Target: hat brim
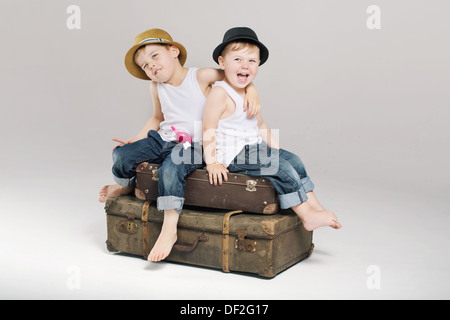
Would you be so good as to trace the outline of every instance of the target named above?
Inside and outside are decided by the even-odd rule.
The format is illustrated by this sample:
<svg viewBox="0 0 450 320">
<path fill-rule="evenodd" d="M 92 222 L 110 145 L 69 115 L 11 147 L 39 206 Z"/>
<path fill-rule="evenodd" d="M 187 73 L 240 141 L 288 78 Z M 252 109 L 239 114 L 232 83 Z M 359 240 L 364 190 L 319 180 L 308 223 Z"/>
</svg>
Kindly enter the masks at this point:
<svg viewBox="0 0 450 320">
<path fill-rule="evenodd" d="M 245 41 L 250 43 L 254 43 L 256 45 L 260 48 L 260 66 L 264 64 L 267 60 L 269 56 L 269 52 L 266 46 L 257 40 L 256 42 L 253 38 L 240 36 L 238 37 L 232 38 L 224 42 L 217 46 L 213 52 L 213 59 L 216 63 L 220 63 L 218 61 L 219 56 L 220 56 L 227 45 L 233 42 L 241 41 Z"/>
<path fill-rule="evenodd" d="M 140 44 L 133 45 L 128 51 L 125 56 L 125 65 L 129 73 L 133 75 L 134 77 L 145 80 L 151 80 L 141 68 L 136 64 L 134 59 L 136 51 L 140 48 L 146 45 L 151 44 L 161 44 L 172 45 L 178 48 L 180 51 L 178 58 L 181 65 L 184 66 L 187 58 L 187 52 L 184 46 L 179 43 L 171 41 L 155 41 L 153 42 L 148 42 Z"/>
</svg>

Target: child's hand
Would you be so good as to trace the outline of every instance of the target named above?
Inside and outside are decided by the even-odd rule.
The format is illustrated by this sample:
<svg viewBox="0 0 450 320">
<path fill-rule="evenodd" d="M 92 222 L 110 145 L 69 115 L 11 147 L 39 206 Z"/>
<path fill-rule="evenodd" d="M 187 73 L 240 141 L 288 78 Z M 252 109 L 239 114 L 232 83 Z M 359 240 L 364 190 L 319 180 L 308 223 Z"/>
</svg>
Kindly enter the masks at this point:
<svg viewBox="0 0 450 320">
<path fill-rule="evenodd" d="M 248 118 L 251 118 L 257 115 L 260 111 L 261 107 L 260 102 L 258 97 L 256 100 L 247 98 L 248 95 L 246 95 L 244 101 L 244 111 L 247 111 L 248 109 Z"/>
<path fill-rule="evenodd" d="M 133 142 L 134 142 L 133 139 L 124 140 L 122 139 L 113 138 L 112 140 L 118 142 L 119 142 L 119 144 L 115 146 L 112 150 L 114 150 L 116 147 L 126 145 L 124 144 L 129 144 Z"/>
<path fill-rule="evenodd" d="M 209 175 L 209 178 L 210 184 L 213 184 L 217 186 L 217 182 L 220 185 L 222 185 L 222 180 L 227 181 L 228 181 L 228 177 L 227 173 L 230 172 L 222 165 L 224 164 L 216 163 L 214 164 L 210 164 L 206 166 L 206 169 Z M 223 178 L 223 180 L 222 179 L 222 175 L 224 179 Z"/>
<path fill-rule="evenodd" d="M 244 112 L 248 110 L 248 118 L 251 118 L 255 116 L 260 112 L 261 106 L 260 99 L 258 93 L 254 84 L 250 83 L 246 88 L 246 94 L 244 100 Z"/>
</svg>

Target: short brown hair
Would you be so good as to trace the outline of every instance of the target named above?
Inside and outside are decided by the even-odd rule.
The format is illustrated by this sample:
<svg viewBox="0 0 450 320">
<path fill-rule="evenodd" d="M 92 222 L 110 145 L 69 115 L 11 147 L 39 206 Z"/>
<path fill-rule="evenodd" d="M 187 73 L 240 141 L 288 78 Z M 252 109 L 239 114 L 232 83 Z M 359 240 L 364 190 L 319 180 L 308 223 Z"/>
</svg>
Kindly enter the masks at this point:
<svg viewBox="0 0 450 320">
<path fill-rule="evenodd" d="M 253 52 L 257 49 L 259 53 L 260 49 L 259 46 L 251 42 L 245 41 L 235 41 L 237 42 L 232 42 L 225 47 L 221 54 L 223 56 L 225 56 L 230 50 L 232 51 L 236 51 L 241 50 L 246 48 L 248 51 Z"/>
</svg>

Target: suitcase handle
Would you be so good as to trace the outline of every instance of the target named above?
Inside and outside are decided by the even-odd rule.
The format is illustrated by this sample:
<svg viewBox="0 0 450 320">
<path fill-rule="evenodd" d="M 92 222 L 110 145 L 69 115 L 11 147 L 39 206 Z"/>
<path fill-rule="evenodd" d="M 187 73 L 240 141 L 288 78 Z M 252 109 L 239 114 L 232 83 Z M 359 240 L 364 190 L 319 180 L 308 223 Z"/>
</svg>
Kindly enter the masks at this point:
<svg viewBox="0 0 450 320">
<path fill-rule="evenodd" d="M 208 241 L 208 237 L 205 235 L 203 234 L 197 238 L 191 245 L 179 244 L 175 244 L 174 247 L 177 251 L 188 252 L 190 252 L 194 250 L 197 246 L 200 241 Z"/>
</svg>

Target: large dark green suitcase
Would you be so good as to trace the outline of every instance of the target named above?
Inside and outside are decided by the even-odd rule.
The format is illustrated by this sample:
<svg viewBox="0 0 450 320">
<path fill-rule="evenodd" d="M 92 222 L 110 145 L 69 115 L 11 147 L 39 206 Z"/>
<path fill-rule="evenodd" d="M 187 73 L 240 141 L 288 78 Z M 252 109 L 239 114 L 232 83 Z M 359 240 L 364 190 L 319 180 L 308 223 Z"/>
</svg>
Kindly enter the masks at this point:
<svg viewBox="0 0 450 320">
<path fill-rule="evenodd" d="M 313 233 L 304 229 L 300 219 L 291 211 L 284 211 L 273 215 L 253 214 L 247 214 L 241 211 L 227 211 L 216 209 L 193 207 L 183 208 L 178 225 L 178 240 L 169 256 L 165 260 L 176 262 L 221 269 L 226 272 L 240 272 L 256 274 L 262 277 L 270 278 L 282 271 L 311 255 L 314 247 L 312 240 Z M 148 201 L 140 200 L 132 196 L 123 196 L 108 199 L 105 205 L 105 210 L 107 214 L 107 247 L 110 252 L 122 252 L 147 257 L 160 232 L 163 220 L 163 213 L 158 211 L 155 206 Z"/>
</svg>

